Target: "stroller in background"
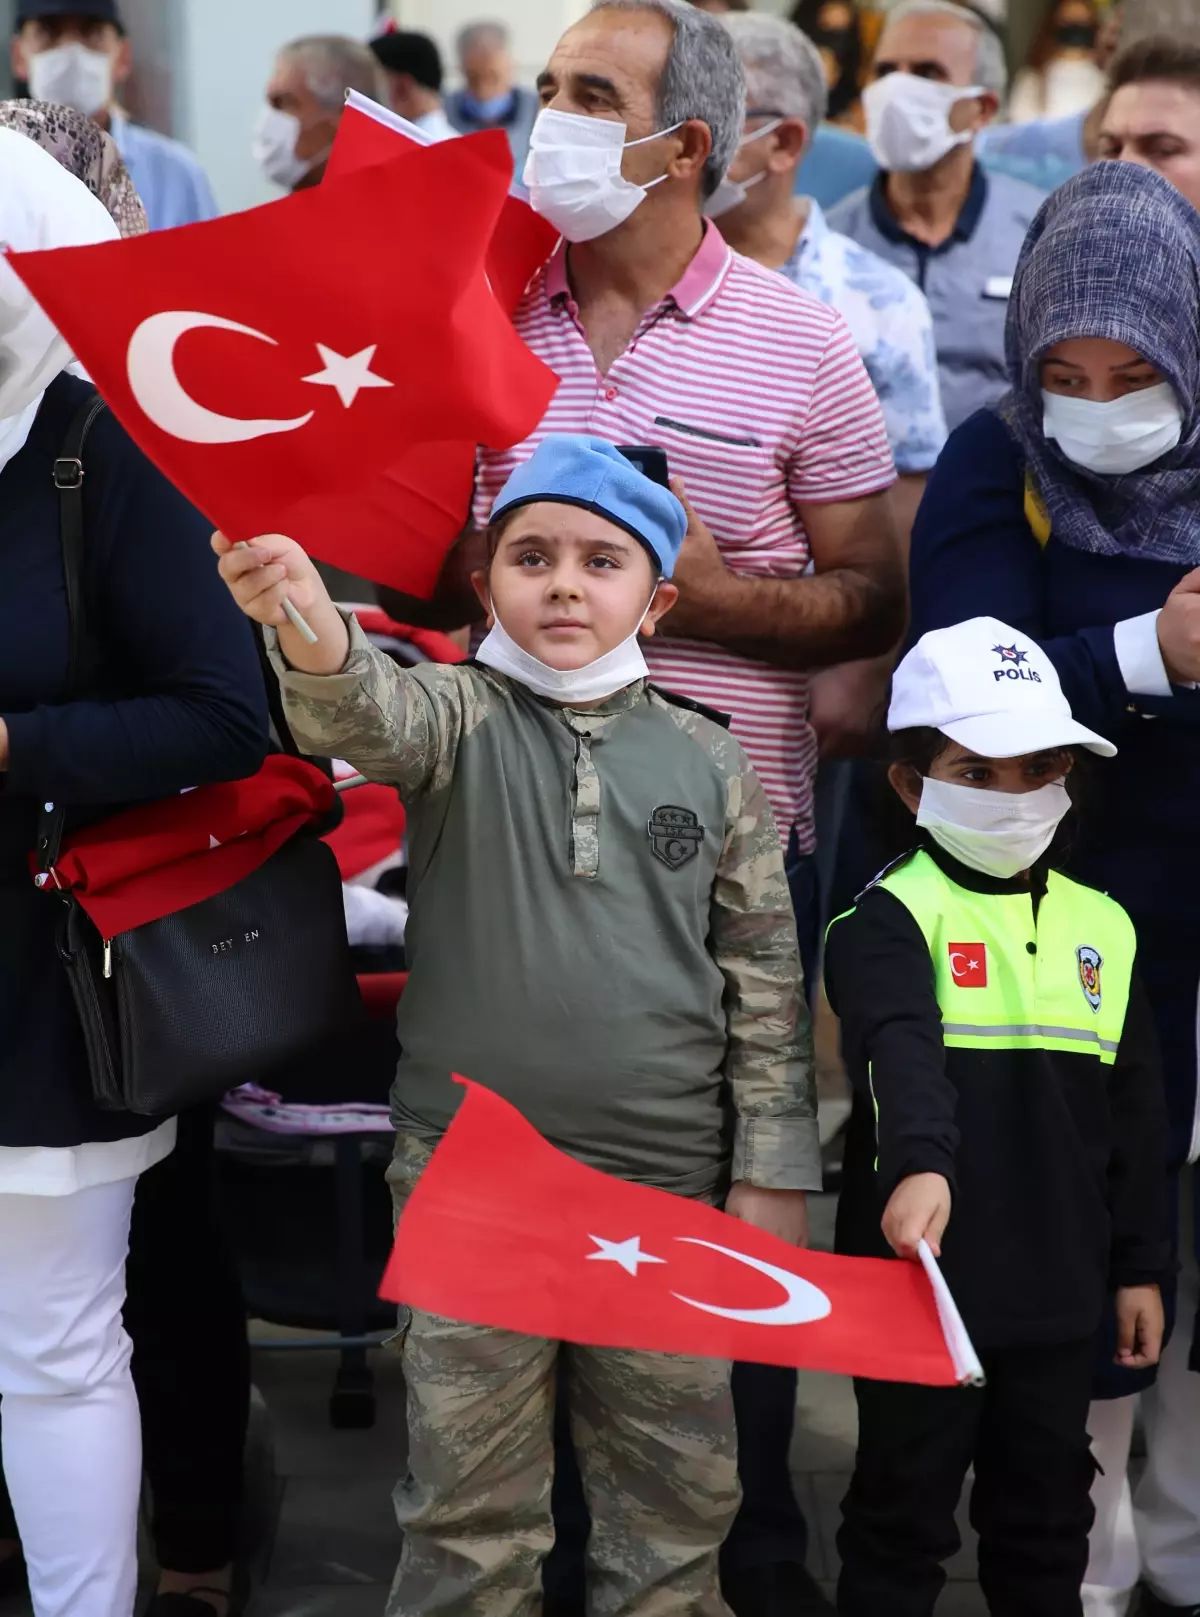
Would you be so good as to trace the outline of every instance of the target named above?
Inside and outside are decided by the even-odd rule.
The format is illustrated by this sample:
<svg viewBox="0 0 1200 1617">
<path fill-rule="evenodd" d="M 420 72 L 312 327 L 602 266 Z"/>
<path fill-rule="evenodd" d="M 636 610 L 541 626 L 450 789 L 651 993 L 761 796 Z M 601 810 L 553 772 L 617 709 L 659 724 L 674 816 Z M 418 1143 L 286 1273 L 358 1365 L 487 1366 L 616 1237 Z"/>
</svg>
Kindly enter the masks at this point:
<svg viewBox="0 0 1200 1617">
<path fill-rule="evenodd" d="M 327 1348 L 339 1354 L 329 1405 L 331 1425 L 343 1429 L 370 1427 L 375 1421 L 374 1383 L 367 1353 L 394 1329 L 396 1310 L 376 1293 L 391 1247 L 393 1217 L 384 1171 L 391 1157 L 393 1134 L 386 1105 L 398 1055 L 394 1013 L 405 981 L 402 930 L 405 878 L 404 811 L 393 788 L 353 784 L 343 795 L 344 819 L 327 837 L 342 872 L 352 946 L 357 932 L 371 941 L 353 948 L 366 1015 L 335 1044 L 312 1051 L 304 1061 L 227 1096 L 216 1130 L 217 1184 L 222 1215 L 238 1262 L 249 1317 L 321 1336 L 255 1340 L 255 1349 Z M 402 665 L 463 661 L 463 653 L 449 637 L 396 624 L 377 608 L 355 608 L 363 628 L 375 644 Z"/>
</svg>

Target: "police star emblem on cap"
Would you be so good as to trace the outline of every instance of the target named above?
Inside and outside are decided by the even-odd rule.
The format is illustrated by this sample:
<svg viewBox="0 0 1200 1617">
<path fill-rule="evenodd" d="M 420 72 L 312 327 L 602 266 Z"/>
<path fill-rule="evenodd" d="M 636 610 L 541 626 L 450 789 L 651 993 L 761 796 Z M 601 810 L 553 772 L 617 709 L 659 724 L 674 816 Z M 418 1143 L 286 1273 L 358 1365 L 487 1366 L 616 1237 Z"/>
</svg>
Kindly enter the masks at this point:
<svg viewBox="0 0 1200 1617">
<path fill-rule="evenodd" d="M 1010 646 L 996 645 L 992 649 L 995 654 L 999 655 L 1002 661 L 1011 662 L 1018 665 L 1028 661 L 1028 653 L 1018 648 L 1015 643 Z"/>
</svg>

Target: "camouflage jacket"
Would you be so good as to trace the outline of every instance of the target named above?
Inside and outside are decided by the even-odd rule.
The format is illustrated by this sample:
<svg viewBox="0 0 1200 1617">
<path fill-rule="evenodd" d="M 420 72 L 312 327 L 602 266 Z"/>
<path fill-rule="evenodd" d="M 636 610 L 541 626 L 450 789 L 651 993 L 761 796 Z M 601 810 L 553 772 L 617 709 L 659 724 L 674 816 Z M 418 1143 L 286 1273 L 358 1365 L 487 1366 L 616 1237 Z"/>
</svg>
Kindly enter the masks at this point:
<svg viewBox="0 0 1200 1617">
<path fill-rule="evenodd" d="M 373 780 L 396 783 L 409 811 L 409 983 L 400 1012 L 401 1061 L 392 1100 L 398 1125 L 432 1139 L 445 1129 L 461 1093 L 448 1080 L 455 1070 L 501 1092 L 556 1145 L 603 1171 L 691 1195 L 713 1197 L 730 1175 L 769 1188 L 818 1189 L 821 1182 L 809 1022 L 781 845 L 761 786 L 740 745 L 721 726 L 638 682 L 591 711 L 546 704 L 516 682 L 480 667 L 426 664 L 406 671 L 374 649 L 351 619 L 351 649 L 342 673 L 324 678 L 291 671 L 273 646 L 290 725 L 304 749 L 345 759 Z"/>
</svg>

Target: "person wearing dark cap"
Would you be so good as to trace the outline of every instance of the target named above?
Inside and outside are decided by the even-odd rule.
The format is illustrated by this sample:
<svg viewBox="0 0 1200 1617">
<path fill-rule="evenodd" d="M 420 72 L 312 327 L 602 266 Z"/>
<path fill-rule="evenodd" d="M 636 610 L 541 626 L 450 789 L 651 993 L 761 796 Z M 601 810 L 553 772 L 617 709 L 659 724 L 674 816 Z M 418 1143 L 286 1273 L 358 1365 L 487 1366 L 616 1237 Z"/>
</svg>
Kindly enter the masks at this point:
<svg viewBox="0 0 1200 1617">
<path fill-rule="evenodd" d="M 28 85 L 30 96 L 37 101 L 65 104 L 84 114 L 112 135 L 145 207 L 151 230 L 214 218 L 220 212 L 208 180 L 197 158 L 182 144 L 130 120 L 118 103 L 118 91 L 133 70 L 131 49 L 116 0 L 18 0 L 11 53 L 14 78 Z"/>
<path fill-rule="evenodd" d="M 441 55 L 435 41 L 426 34 L 395 29 L 371 41 L 371 47 L 386 76 L 389 103 L 393 111 L 426 133 L 433 142 L 453 138 L 459 133 L 446 117 L 441 96 L 444 72 Z"/>
<path fill-rule="evenodd" d="M 740 745 L 712 714 L 650 686 L 638 636 L 651 636 L 677 596 L 671 577 L 689 523 L 681 482 L 665 488 L 604 439 L 551 435 L 511 475 L 492 507 L 485 564 L 473 576 L 490 628 L 473 664 L 402 669 L 372 648 L 353 617 L 336 611 L 310 560 L 292 540 L 272 535 L 238 551 L 216 536 L 221 572 L 243 611 L 265 625 L 293 733 L 303 749 L 344 757 L 372 778 L 397 785 L 409 811 L 411 975 L 400 1013 L 401 1060 L 392 1100 L 399 1137 L 389 1177 L 401 1208 L 459 1103 L 451 1072 L 466 1073 L 508 1099 L 555 1145 L 596 1169 L 710 1203 L 799 1245 L 806 1238 L 806 1192 L 821 1186 L 810 1031 L 781 844 L 762 786 Z M 557 1342 L 443 1320 L 406 1308 L 403 1348 L 410 1424 L 409 1475 L 395 1496 L 406 1543 L 390 1610 L 426 1612 L 532 1610 L 540 1599 L 539 1568 L 553 1541 L 550 1501 Z M 607 1610 L 675 1617 L 720 1617 L 718 1554 L 740 1501 L 729 1363 L 568 1345 L 563 1352 L 578 1451 L 594 1522 L 587 1557 Z M 281 611 L 287 593 L 319 636 L 314 646 L 300 641 Z"/>
</svg>

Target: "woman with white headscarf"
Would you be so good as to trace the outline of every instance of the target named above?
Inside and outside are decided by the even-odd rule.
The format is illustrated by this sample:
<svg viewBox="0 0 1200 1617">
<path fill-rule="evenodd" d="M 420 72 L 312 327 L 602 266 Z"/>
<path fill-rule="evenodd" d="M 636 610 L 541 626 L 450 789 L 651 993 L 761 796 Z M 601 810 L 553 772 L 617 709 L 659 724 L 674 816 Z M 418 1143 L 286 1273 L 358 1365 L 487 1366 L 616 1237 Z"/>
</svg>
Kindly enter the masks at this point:
<svg viewBox="0 0 1200 1617">
<path fill-rule="evenodd" d="M 210 566 L 207 522 L 155 471 L 107 412 L 94 425 L 84 456 L 84 591 L 99 658 L 84 699 L 63 701 L 68 671 L 68 623 L 53 468 L 68 430 L 92 392 L 89 384 L 66 372 L 72 355 L 9 267 L 0 261 L 0 1395 L 3 1399 L 3 1464 L 18 1521 L 36 1617 L 130 1617 L 136 1588 L 136 1515 L 141 1473 L 139 1423 L 121 1314 L 130 1212 L 137 1175 L 171 1152 L 175 1125 L 99 1110 L 93 1102 L 81 1032 L 56 947 L 58 905 L 31 885 L 28 860 L 42 803 L 65 803 L 75 824 L 204 782 L 246 776 L 259 766 L 267 744 L 265 700 L 254 646 Z M 22 132 L 0 125 L 0 241 L 19 251 L 115 239 L 119 230 L 102 201 Z"/>
</svg>

